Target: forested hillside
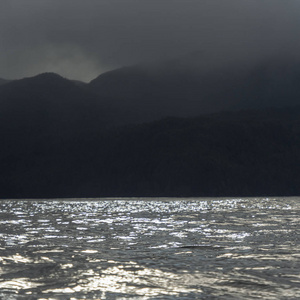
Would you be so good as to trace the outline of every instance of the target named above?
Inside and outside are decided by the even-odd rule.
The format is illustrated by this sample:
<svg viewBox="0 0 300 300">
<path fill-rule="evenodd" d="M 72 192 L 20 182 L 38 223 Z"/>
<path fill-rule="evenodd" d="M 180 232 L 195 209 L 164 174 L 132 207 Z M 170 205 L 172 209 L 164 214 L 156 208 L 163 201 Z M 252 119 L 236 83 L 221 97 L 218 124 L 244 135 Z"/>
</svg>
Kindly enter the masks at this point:
<svg viewBox="0 0 300 300">
<path fill-rule="evenodd" d="M 152 123 L 122 127 L 105 131 L 101 130 L 88 133 L 60 138 L 53 136 L 43 136 L 36 140 L 32 138 L 12 141 L 1 148 L 1 198 L 62 197 L 138 196 L 246 196 L 299 195 L 300 188 L 300 108 L 293 109 L 229 112 L 207 115 L 195 118 L 168 118 Z"/>
</svg>

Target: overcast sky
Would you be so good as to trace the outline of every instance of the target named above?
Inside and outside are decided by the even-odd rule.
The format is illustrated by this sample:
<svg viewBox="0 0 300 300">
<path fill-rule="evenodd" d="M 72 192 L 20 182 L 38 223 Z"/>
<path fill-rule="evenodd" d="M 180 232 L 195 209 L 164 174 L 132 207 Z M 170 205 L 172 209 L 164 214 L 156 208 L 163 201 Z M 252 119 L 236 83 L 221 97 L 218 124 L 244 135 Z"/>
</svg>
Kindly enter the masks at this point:
<svg viewBox="0 0 300 300">
<path fill-rule="evenodd" d="M 300 57 L 300 0 L 294 0 L 118 0 L 0 0 L 0 77 L 10 79 L 20 78 L 48 71 L 56 72 L 71 79 L 90 80 L 107 70 L 144 61 L 168 58 L 196 51 L 202 51 L 208 55 L 216 52 L 220 62 L 224 60 L 249 59 L 255 57 L 277 55 Z"/>
</svg>

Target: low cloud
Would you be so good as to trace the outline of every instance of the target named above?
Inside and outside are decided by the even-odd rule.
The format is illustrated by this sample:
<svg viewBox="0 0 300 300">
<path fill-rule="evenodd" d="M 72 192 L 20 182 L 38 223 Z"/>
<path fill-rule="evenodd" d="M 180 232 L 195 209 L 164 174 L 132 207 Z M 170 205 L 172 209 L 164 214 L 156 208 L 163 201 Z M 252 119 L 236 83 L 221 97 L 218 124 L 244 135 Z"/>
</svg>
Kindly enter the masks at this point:
<svg viewBox="0 0 300 300">
<path fill-rule="evenodd" d="M 283 1 L 275 0 L 258 1 L 224 0 L 191 0 L 187 1 L 175 0 L 149 1 L 145 0 L 100 1 L 96 0 L 85 1 L 77 0 L 28 0 L 24 1 L 12 0 L 2 0 L 0 6 L 0 78 L 19 78 L 47 71 L 53 71 L 70 78 L 88 81 L 101 73 L 111 69 L 144 61 L 172 57 L 195 51 L 202 51 L 206 56 L 210 56 L 219 64 L 276 55 L 299 58 L 300 4 L 298 0 Z"/>
</svg>

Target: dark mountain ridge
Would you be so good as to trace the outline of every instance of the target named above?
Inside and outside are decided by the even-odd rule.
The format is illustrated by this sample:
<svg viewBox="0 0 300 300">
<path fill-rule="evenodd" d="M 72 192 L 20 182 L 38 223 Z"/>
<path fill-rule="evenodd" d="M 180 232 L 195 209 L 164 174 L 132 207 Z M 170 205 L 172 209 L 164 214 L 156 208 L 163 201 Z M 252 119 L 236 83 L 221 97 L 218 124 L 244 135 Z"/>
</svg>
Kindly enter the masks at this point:
<svg viewBox="0 0 300 300">
<path fill-rule="evenodd" d="M 218 66 L 210 67 L 201 57 L 201 53 L 190 55 L 167 61 L 136 65 L 119 69 L 102 74 L 88 84 L 81 82 L 68 80 L 58 75 L 48 73 L 0 85 L 0 100 L 2 106 L 17 107 L 24 105 L 35 107 L 38 103 L 48 103 L 45 109 L 60 110 L 62 106 L 68 106 L 81 111 L 80 105 L 84 106 L 82 112 L 89 110 L 92 115 L 98 115 L 106 124 L 113 125 L 154 121 L 168 116 L 185 117 L 196 116 L 201 114 L 232 110 L 290 106 L 299 105 L 300 93 L 300 63 L 292 60 L 271 59 L 246 65 Z"/>
<path fill-rule="evenodd" d="M 34 77 L 13 81 L 0 86 L 0 136 L 2 143 L 0 150 L 0 198 L 25 198 L 131 196 L 247 196 L 298 195 L 300 191 L 300 111 L 299 107 L 300 85 L 300 66 L 296 62 L 270 61 L 250 67 L 240 66 L 235 68 L 210 71 L 200 63 L 191 68 L 191 63 L 178 58 L 177 61 L 130 67 L 103 74 L 89 84 L 74 82 L 52 73 L 41 74 Z M 236 111 L 224 112 L 227 108 Z M 214 114 L 203 114 L 208 111 Z"/>
<path fill-rule="evenodd" d="M 71 135 L 86 131 L 90 131 L 94 128 L 104 127 L 119 122 L 116 113 L 109 106 L 109 101 L 95 94 L 84 87 L 77 84 L 54 73 L 45 73 L 32 77 L 13 81 L 0 87 L 0 121 L 2 130 L 14 130 L 19 131 L 22 127 L 22 131 L 30 132 L 32 130 L 39 130 L 50 135 L 60 134 Z"/>
</svg>

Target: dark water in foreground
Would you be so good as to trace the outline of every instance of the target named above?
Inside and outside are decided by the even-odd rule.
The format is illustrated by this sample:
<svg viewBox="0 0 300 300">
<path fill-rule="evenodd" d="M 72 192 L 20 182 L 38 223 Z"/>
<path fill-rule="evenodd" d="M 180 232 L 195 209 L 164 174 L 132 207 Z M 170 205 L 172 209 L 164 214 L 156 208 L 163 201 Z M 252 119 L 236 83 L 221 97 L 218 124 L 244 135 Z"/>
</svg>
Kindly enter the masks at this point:
<svg viewBox="0 0 300 300">
<path fill-rule="evenodd" d="M 0 299 L 174 299 L 300 299 L 300 198 L 186 199 L 169 199 L 100 199 L 84 200 L 20 201 L 6 200 L 0 202 Z"/>
</svg>

